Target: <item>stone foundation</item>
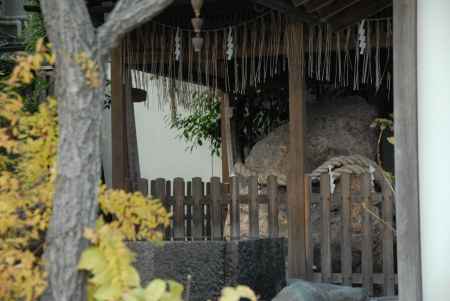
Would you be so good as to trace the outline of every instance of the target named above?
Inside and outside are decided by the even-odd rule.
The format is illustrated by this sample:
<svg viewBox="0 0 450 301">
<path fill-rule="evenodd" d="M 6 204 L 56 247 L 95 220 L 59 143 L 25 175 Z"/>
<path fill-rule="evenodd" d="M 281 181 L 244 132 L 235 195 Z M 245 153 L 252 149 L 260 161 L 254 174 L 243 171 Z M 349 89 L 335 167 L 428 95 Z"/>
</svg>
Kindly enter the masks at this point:
<svg viewBox="0 0 450 301">
<path fill-rule="evenodd" d="M 139 272 L 143 286 L 154 278 L 171 279 L 186 285 L 188 275 L 192 276 L 190 300 L 199 300 L 203 301 L 217 298 L 223 287 L 231 285 L 242 284 L 250 286 L 262 300 L 271 300 L 285 285 L 285 256 L 283 248 L 284 239 L 261 239 L 257 240 L 229 241 L 196 241 L 192 242 L 176 241 L 166 242 L 161 246 L 156 246 L 149 242 L 128 242 L 129 247 L 136 253 L 135 266 Z"/>
</svg>

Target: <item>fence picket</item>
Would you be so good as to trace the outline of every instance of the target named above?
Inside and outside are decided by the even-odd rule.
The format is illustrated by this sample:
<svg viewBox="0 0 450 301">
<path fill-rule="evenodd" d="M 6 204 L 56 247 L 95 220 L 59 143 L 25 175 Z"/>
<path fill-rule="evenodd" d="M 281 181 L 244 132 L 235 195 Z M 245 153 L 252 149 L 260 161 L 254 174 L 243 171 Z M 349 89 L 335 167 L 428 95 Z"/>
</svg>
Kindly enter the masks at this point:
<svg viewBox="0 0 450 301">
<path fill-rule="evenodd" d="M 249 195 L 250 199 L 249 208 L 249 219 L 250 237 L 251 239 L 255 239 L 259 238 L 259 207 L 257 201 L 258 191 L 257 182 L 257 178 L 253 176 L 249 178 Z"/>
<path fill-rule="evenodd" d="M 385 223 L 384 225 L 383 238 L 383 262 L 384 284 L 384 296 L 391 296 L 395 295 L 395 282 L 394 255 L 393 214 L 393 193 L 388 183 L 384 182 L 383 187 L 383 219 Z"/>
<path fill-rule="evenodd" d="M 185 216 L 184 198 L 185 194 L 185 184 L 184 180 L 180 178 L 176 178 L 174 181 L 174 188 L 173 186 L 175 203 L 174 210 L 173 218 L 174 226 L 174 240 L 185 240 L 185 222 L 184 224 Z"/>
<path fill-rule="evenodd" d="M 195 240 L 199 240 L 203 239 L 203 235 L 202 231 L 203 227 L 203 211 L 204 209 L 201 203 L 203 196 L 204 192 L 203 185 L 201 178 L 197 177 L 192 179 L 192 187 L 193 209 L 193 227 L 192 225 L 193 239 Z"/>
<path fill-rule="evenodd" d="M 367 211 L 371 209 L 371 189 L 372 191 L 370 175 L 365 174 L 360 177 L 360 181 L 362 193 L 363 219 L 363 231 L 362 254 L 362 265 L 363 283 L 363 287 L 367 289 L 371 297 L 373 294 L 373 260 L 372 237 L 371 215 L 369 211 Z"/>
<path fill-rule="evenodd" d="M 236 240 L 240 239 L 240 213 L 239 190 L 239 177 L 235 176 L 231 178 L 231 210 L 230 217 L 231 235 L 231 239 Z"/>
<path fill-rule="evenodd" d="M 305 195 L 305 228 L 306 238 L 305 242 L 306 254 L 306 265 L 307 279 L 311 281 L 313 280 L 314 252 L 314 245 L 312 233 L 311 214 L 311 179 L 309 175 L 305 175 L 304 179 Z"/>
<path fill-rule="evenodd" d="M 210 219 L 211 223 L 211 235 L 213 240 L 218 240 L 222 239 L 221 224 L 222 224 L 221 209 L 221 193 L 222 191 L 221 186 L 220 179 L 214 176 L 211 180 L 211 202 L 210 211 L 211 215 Z"/>
<path fill-rule="evenodd" d="M 307 280 L 340 283 L 344 285 L 361 284 L 373 295 L 375 285 L 382 285 L 384 295 L 393 297 L 398 281 L 395 273 L 394 248 L 394 196 L 387 183 L 383 183 L 382 194 L 373 192 L 370 175 L 366 174 L 357 178 L 361 188 L 359 192 L 352 191 L 352 174 L 341 174 L 338 192 L 331 194 L 330 176 L 326 173 L 320 176 L 320 194 L 313 190 L 311 179 L 307 174 L 304 179 L 305 191 L 305 212 L 306 256 Z M 249 239 L 260 239 L 259 206 L 263 204 L 268 206 L 268 237 L 273 238 L 279 237 L 279 206 L 286 203 L 286 194 L 279 191 L 276 176 L 268 176 L 267 193 L 259 195 L 257 177 L 248 177 L 248 194 L 240 195 L 240 178 L 232 177 L 229 185 L 222 184 L 219 178 L 211 178 L 210 183 L 203 183 L 201 178 L 193 178 L 191 182 L 187 182 L 186 191 L 184 179 L 176 178 L 171 187 L 171 182 L 161 178 L 150 182 L 151 195 L 159 199 L 169 212 L 173 211 L 171 227 L 167 229 L 165 239 L 183 240 L 187 238 L 195 240 L 209 239 L 222 240 L 224 231 L 224 207 L 229 205 L 231 240 L 240 239 L 240 204 L 248 204 L 249 220 Z M 384 226 L 382 251 L 383 261 L 383 272 L 374 274 L 373 241 L 372 232 L 373 224 L 373 204 L 382 200 L 382 214 Z M 362 216 L 362 272 L 352 270 L 352 209 L 357 203 L 363 205 Z M 332 205 L 340 207 L 341 214 L 340 249 L 341 271 L 332 271 L 331 240 L 331 213 Z M 320 214 L 320 272 L 313 272 L 314 254 L 312 208 L 318 207 Z"/>
<path fill-rule="evenodd" d="M 268 176 L 268 197 L 269 199 L 268 210 L 269 238 L 278 238 L 279 234 L 279 221 L 278 216 L 279 218 L 278 195 L 278 185 L 276 176 Z"/>
<path fill-rule="evenodd" d="M 331 280 L 332 269 L 331 254 L 330 220 L 331 200 L 330 179 L 328 174 L 322 174 L 320 180 L 321 204 L 321 266 L 322 282 L 330 282 Z"/>
<path fill-rule="evenodd" d="M 352 211 L 351 188 L 351 176 L 348 174 L 342 174 L 340 185 L 342 197 L 342 226 L 341 231 L 342 235 L 341 246 L 341 271 L 344 285 L 351 286 L 352 284 Z"/>
<path fill-rule="evenodd" d="M 166 188 L 167 190 L 166 181 L 166 180 L 162 178 L 158 178 L 155 182 L 154 187 L 154 192 L 153 196 L 160 200 L 161 202 L 168 212 L 170 212 L 170 205 L 168 202 Z M 165 236 L 164 240 L 170 240 L 171 237 L 170 232 L 170 224 L 165 230 Z"/>
</svg>

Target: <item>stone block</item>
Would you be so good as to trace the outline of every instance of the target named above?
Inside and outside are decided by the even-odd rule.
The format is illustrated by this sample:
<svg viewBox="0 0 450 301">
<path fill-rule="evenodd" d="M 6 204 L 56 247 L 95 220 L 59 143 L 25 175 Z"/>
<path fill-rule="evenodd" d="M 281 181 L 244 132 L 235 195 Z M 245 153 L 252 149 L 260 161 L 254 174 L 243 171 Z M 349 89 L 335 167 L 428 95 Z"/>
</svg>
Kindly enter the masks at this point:
<svg viewBox="0 0 450 301">
<path fill-rule="evenodd" d="M 300 280 L 294 282 L 282 290 L 272 301 L 365 301 L 369 300 L 367 289 L 359 288 L 355 288 L 335 285 L 322 283 L 313 283 Z"/>
</svg>

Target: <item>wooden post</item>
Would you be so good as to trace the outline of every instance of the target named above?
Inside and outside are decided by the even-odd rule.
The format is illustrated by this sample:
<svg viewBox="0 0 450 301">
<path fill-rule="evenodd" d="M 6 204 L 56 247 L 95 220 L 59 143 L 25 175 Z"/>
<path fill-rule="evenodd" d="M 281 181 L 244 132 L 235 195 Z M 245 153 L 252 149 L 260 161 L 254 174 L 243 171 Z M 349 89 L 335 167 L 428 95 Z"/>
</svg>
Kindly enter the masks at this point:
<svg viewBox="0 0 450 301">
<path fill-rule="evenodd" d="M 230 119 L 231 117 L 231 113 L 229 105 L 229 95 L 220 91 L 221 107 L 221 141 L 222 171 L 223 183 L 230 183 L 230 176 L 234 175 L 233 156 L 232 144 L 231 129 Z"/>
<path fill-rule="evenodd" d="M 128 155 L 126 145 L 126 108 L 123 78 L 122 52 L 121 47 L 113 48 L 112 54 L 111 67 L 111 96 L 112 100 L 111 107 L 111 112 L 112 152 L 112 187 L 116 189 L 127 189 L 127 179 L 126 181 Z"/>
<path fill-rule="evenodd" d="M 342 197 L 342 225 L 341 256 L 341 269 L 343 281 L 343 284 L 347 286 L 352 286 L 352 211 L 351 186 L 351 179 L 352 179 L 350 174 L 345 173 L 341 177 L 340 185 L 341 189 Z"/>
<path fill-rule="evenodd" d="M 330 227 L 331 225 L 330 221 L 331 209 L 331 199 L 333 196 L 330 189 L 330 179 L 329 174 L 325 173 L 320 176 L 320 209 L 321 213 L 320 217 L 321 223 L 320 229 L 321 229 L 320 233 L 321 265 L 322 282 L 331 282 L 332 272 L 331 247 L 331 231 Z"/>
<path fill-rule="evenodd" d="M 417 0 L 393 0 L 394 15 L 394 121 L 396 142 L 395 143 L 396 199 L 397 247 L 399 293 L 400 301 L 417 301 L 422 300 L 421 258 L 420 241 L 419 182 L 418 157 L 417 75 Z"/>
<path fill-rule="evenodd" d="M 305 214 L 304 191 L 304 115 L 304 75 L 303 68 L 304 64 L 303 39 L 303 25 L 299 23 L 292 23 L 288 25 L 287 30 L 289 81 L 289 100 L 290 122 L 289 144 L 288 197 L 288 277 L 293 278 L 306 278 L 306 257 L 305 234 Z"/>
</svg>

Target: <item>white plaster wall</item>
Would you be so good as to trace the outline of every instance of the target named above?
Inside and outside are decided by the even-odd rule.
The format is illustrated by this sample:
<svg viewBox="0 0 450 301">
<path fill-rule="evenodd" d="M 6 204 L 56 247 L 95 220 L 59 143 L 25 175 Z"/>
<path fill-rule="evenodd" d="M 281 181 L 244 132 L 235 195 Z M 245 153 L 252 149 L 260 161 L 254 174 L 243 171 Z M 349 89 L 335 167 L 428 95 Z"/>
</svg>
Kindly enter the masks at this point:
<svg viewBox="0 0 450 301">
<path fill-rule="evenodd" d="M 450 0 L 418 0 L 418 111 L 419 133 L 419 162 L 421 237 L 422 257 L 423 301 L 441 301 L 450 300 L 450 202 L 450 157 L 449 153 L 450 145 L 450 6 Z"/>
<path fill-rule="evenodd" d="M 146 108 L 144 103 L 135 104 L 136 127 L 137 133 L 141 172 L 141 176 L 150 180 L 155 179 L 160 177 L 168 179 L 172 179 L 176 177 L 181 177 L 187 180 L 196 177 L 201 177 L 204 181 L 208 180 L 211 176 L 217 176 L 221 177 L 221 162 L 219 157 L 212 158 L 209 150 L 207 146 L 195 148 L 192 152 L 188 149 L 189 145 L 181 138 L 178 137 L 178 132 L 170 128 L 166 120 L 170 115 L 169 107 L 158 108 L 158 97 L 155 92 L 150 91 L 148 96 L 149 108 Z"/>
</svg>

